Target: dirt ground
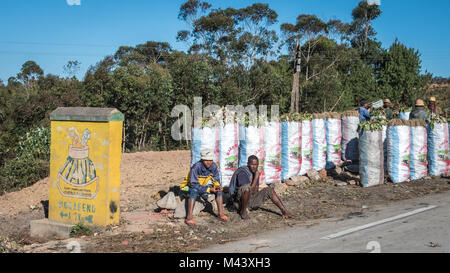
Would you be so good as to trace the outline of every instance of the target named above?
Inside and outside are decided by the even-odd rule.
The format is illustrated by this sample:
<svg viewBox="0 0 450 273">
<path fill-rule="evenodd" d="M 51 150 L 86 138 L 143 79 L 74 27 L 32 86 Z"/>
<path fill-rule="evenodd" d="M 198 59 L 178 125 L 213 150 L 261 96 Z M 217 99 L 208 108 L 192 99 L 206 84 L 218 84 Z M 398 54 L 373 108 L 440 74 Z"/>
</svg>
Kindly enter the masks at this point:
<svg viewBox="0 0 450 273">
<path fill-rule="evenodd" d="M 358 181 L 358 177 L 347 175 L 323 177 L 320 181 L 293 185 L 279 188 L 281 199 L 290 212 L 296 215 L 294 219 L 282 220 L 279 210 L 269 200 L 260 209 L 250 212 L 250 220 L 242 221 L 237 213 L 225 210 L 231 221 L 227 223 L 220 222 L 216 216 L 207 212 L 202 212 L 196 218 L 196 227 L 187 227 L 182 219 L 173 219 L 173 211 L 159 210 L 155 202 L 172 188 L 180 183 L 189 170 L 190 158 L 190 151 L 171 151 L 169 152 L 143 152 L 123 155 L 121 170 L 121 220 L 119 225 L 92 229 L 92 233 L 65 240 L 33 238 L 29 236 L 29 220 L 41 219 L 45 217 L 45 207 L 48 200 L 48 178 L 18 192 L 10 193 L 0 196 L 0 251 L 19 252 L 69 252 L 74 250 L 66 245 L 75 239 L 80 245 L 81 252 L 185 252 L 197 250 L 213 244 L 238 240 L 253 234 L 288 226 L 313 224 L 320 219 L 331 218 L 342 219 L 359 216 L 364 213 L 363 206 L 370 208 L 377 205 L 438 193 L 450 190 L 450 179 L 436 177 L 398 184 L 387 182 L 385 184 L 369 188 L 344 183 L 338 186 L 338 182 L 353 180 Z"/>
</svg>

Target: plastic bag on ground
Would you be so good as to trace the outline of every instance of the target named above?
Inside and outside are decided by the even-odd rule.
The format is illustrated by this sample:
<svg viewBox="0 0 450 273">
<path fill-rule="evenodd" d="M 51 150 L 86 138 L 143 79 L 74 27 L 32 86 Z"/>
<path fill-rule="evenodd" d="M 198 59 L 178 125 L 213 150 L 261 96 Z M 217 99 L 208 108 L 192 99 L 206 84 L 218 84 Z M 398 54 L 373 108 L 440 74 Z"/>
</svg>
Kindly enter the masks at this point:
<svg viewBox="0 0 450 273">
<path fill-rule="evenodd" d="M 302 122 L 290 122 L 286 121 L 281 123 L 281 163 L 282 169 L 281 176 L 281 180 L 284 180 L 294 176 L 298 175 L 300 171 L 302 160 L 301 154 L 302 136 Z"/>
<path fill-rule="evenodd" d="M 240 126 L 239 131 L 240 144 L 239 145 L 239 167 L 247 165 L 248 157 L 254 155 L 258 157 L 259 161 L 259 165 L 258 169 L 261 173 L 259 183 L 262 184 L 264 180 L 264 162 L 265 158 L 264 139 L 264 127 L 250 126 Z"/>
<path fill-rule="evenodd" d="M 303 175 L 307 174 L 311 169 L 312 171 L 313 162 L 312 158 L 313 146 L 313 137 L 312 124 L 312 120 L 304 120 L 300 123 L 302 123 L 301 128 L 301 164 L 300 171 L 298 175 Z"/>
<path fill-rule="evenodd" d="M 225 187 L 229 186 L 230 181 L 233 174 L 238 167 L 238 159 L 239 137 L 239 127 L 237 123 L 229 123 L 220 127 L 220 161 L 219 163 L 221 179 L 222 186 Z"/>
<path fill-rule="evenodd" d="M 313 136 L 313 168 L 318 171 L 325 169 L 326 165 L 327 151 L 326 134 L 326 130 L 325 121 L 323 118 L 317 119 L 319 118 L 313 118 L 312 122 Z"/>
<path fill-rule="evenodd" d="M 447 174 L 450 170 L 449 147 L 449 134 L 448 123 L 434 123 L 434 128 L 432 129 L 430 124 L 427 125 L 428 138 L 427 142 L 428 148 L 428 154 L 429 172 L 431 175 L 438 176 L 443 174 Z"/>
<path fill-rule="evenodd" d="M 264 129 L 264 147 L 265 151 L 264 168 L 264 178 L 263 183 L 267 185 L 270 184 L 281 181 L 281 126 L 279 122 L 265 122 Z"/>
<path fill-rule="evenodd" d="M 349 160 L 353 161 L 357 161 L 359 158 L 359 152 L 358 148 L 359 138 L 358 130 L 359 118 L 358 116 L 342 116 L 342 159 L 345 161 Z"/>
<path fill-rule="evenodd" d="M 326 169 L 332 168 L 341 164 L 341 155 L 342 151 L 341 146 L 342 135 L 341 130 L 341 119 L 333 118 L 326 118 L 326 134 L 327 150 Z"/>
<path fill-rule="evenodd" d="M 410 175 L 410 162 L 411 140 L 411 127 L 403 125 L 399 126 L 388 126 L 387 131 L 387 135 L 386 139 L 387 143 L 387 169 L 389 176 L 394 183 L 398 183 L 403 182 L 409 179 Z"/>
<path fill-rule="evenodd" d="M 368 187 L 383 184 L 384 178 L 384 157 L 383 152 L 382 131 L 367 131 L 363 130 L 360 134 L 359 141 L 359 156 L 360 154 L 359 161 L 360 161 L 359 168 L 359 172 L 361 179 L 361 183 L 363 187 Z"/>
<path fill-rule="evenodd" d="M 410 180 L 416 180 L 426 176 L 428 171 L 427 162 L 427 130 L 425 126 L 411 126 L 411 145 L 410 168 Z"/>
</svg>

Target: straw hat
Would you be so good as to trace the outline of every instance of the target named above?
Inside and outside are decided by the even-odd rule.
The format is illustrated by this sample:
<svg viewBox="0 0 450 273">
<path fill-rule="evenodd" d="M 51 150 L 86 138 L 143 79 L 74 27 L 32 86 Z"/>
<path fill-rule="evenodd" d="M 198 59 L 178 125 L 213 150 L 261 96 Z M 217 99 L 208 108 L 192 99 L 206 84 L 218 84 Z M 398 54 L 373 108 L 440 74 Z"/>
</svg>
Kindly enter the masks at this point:
<svg viewBox="0 0 450 273">
<path fill-rule="evenodd" d="M 420 99 L 419 99 L 415 101 L 417 102 L 416 103 L 415 106 L 425 106 L 424 103 L 424 101 Z"/>
<path fill-rule="evenodd" d="M 434 97 L 430 97 L 429 101 L 432 102 L 436 102 L 436 98 Z"/>
</svg>

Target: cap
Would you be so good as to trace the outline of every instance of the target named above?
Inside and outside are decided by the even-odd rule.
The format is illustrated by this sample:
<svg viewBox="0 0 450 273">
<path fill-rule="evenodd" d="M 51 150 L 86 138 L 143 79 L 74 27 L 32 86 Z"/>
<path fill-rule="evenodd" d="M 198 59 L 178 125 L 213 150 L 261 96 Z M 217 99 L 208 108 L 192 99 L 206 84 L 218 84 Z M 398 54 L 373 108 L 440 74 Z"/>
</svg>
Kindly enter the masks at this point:
<svg viewBox="0 0 450 273">
<path fill-rule="evenodd" d="M 386 99 L 385 98 L 384 103 L 390 103 L 392 102 L 388 99 Z"/>
<path fill-rule="evenodd" d="M 416 102 L 415 106 L 424 106 L 424 101 L 420 99 L 418 99 L 417 101 L 416 99 Z"/>
<path fill-rule="evenodd" d="M 206 149 L 201 152 L 201 160 L 212 160 L 214 159 L 214 155 L 212 150 L 210 149 Z"/>
</svg>

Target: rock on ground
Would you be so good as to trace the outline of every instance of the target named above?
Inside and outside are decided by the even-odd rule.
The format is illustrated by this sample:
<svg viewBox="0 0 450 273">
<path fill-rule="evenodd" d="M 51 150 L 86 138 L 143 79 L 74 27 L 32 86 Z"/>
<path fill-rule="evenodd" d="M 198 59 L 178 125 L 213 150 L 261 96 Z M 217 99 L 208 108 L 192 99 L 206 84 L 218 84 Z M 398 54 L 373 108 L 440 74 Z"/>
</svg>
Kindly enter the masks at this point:
<svg viewBox="0 0 450 273">
<path fill-rule="evenodd" d="M 185 199 L 185 200 L 179 203 L 175 209 L 174 218 L 185 218 L 187 214 L 188 204 L 188 198 Z M 194 216 L 198 215 L 201 211 L 205 209 L 205 205 L 202 202 L 196 201 L 194 205 L 193 213 L 193 217 Z"/>
<path fill-rule="evenodd" d="M 308 172 L 307 173 L 307 177 L 312 181 L 316 181 L 321 179 L 321 177 L 320 177 L 318 172 L 314 169 L 313 169 Z"/>
<path fill-rule="evenodd" d="M 177 200 L 173 192 L 169 192 L 161 199 L 157 201 L 157 206 L 160 208 L 173 210 L 177 208 L 178 202 L 177 204 Z"/>
</svg>

